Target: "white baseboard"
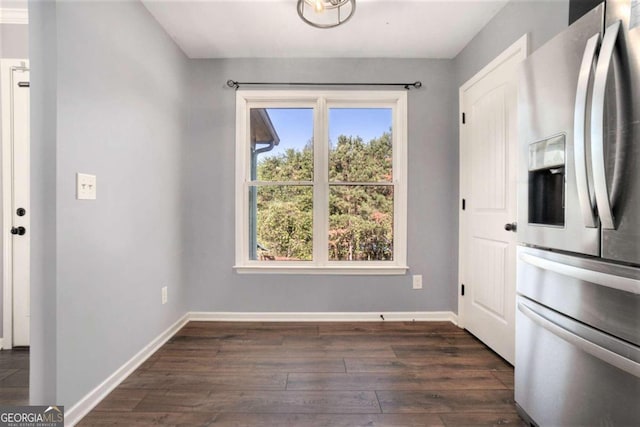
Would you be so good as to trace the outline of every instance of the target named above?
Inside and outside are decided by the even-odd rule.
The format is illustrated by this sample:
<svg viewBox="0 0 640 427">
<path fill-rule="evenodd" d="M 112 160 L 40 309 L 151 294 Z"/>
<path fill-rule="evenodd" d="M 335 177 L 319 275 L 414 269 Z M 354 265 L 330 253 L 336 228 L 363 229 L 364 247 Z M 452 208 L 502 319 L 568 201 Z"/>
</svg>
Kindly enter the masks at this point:
<svg viewBox="0 0 640 427">
<path fill-rule="evenodd" d="M 457 315 L 449 310 L 439 312 L 189 312 L 157 337 L 110 376 L 65 413 L 65 425 L 71 427 L 75 425 L 105 398 L 112 391 L 189 321 L 233 321 L 237 322 L 250 321 L 272 322 L 283 321 L 310 322 L 369 322 L 382 321 L 380 317 L 382 315 L 385 321 L 448 321 L 457 325 Z"/>
<path fill-rule="evenodd" d="M 145 361 L 158 349 L 163 345 L 181 328 L 189 321 L 189 313 L 187 313 L 152 341 L 118 369 L 110 376 L 73 406 L 69 410 L 65 411 L 65 426 L 73 426 L 77 423 L 95 407 L 112 391 Z"/>
<path fill-rule="evenodd" d="M 439 311 L 437 312 L 193 312 L 189 313 L 189 320 L 194 321 L 255 321 L 270 322 L 285 321 L 308 322 L 338 322 L 342 321 L 353 322 L 364 322 L 381 321 L 381 314 L 385 321 L 448 321 L 457 325 L 457 315 L 450 311 Z"/>
</svg>

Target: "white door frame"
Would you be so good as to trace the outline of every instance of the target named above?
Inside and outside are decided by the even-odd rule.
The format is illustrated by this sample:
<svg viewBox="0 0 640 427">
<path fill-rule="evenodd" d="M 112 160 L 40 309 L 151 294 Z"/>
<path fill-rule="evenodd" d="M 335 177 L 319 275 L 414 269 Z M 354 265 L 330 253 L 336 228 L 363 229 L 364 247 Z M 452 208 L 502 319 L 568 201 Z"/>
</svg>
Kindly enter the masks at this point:
<svg viewBox="0 0 640 427">
<path fill-rule="evenodd" d="M 0 59 L 0 79 L 2 114 L 2 160 L 1 164 L 2 184 L 2 244 L 4 249 L 2 259 L 3 272 L 2 276 L 3 296 L 3 335 L 1 343 L 3 349 L 11 349 L 13 345 L 13 260 L 12 250 L 6 250 L 12 246 L 12 236 L 9 232 L 13 222 L 12 202 L 7 198 L 12 195 L 13 166 L 12 141 L 13 134 L 12 130 L 13 116 L 12 101 L 13 81 L 13 69 L 29 69 L 29 59 Z"/>
<path fill-rule="evenodd" d="M 462 200 L 469 190 L 466 186 L 467 182 L 467 174 L 469 173 L 471 165 L 470 160 L 464 154 L 463 146 L 467 143 L 467 133 L 468 127 L 462 123 L 462 117 L 464 106 L 464 93 L 475 84 L 493 71 L 506 61 L 514 56 L 519 56 L 522 60 L 528 56 L 529 49 L 528 42 L 528 34 L 525 34 L 509 47 L 505 50 L 459 88 L 459 148 L 460 154 L 459 193 L 460 197 L 459 206 L 459 238 L 458 291 L 458 326 L 464 329 L 465 323 L 464 299 L 461 293 L 461 286 L 465 283 L 466 279 L 465 275 L 467 259 L 467 251 L 465 246 L 467 242 L 468 225 L 465 213 L 462 209 Z"/>
</svg>

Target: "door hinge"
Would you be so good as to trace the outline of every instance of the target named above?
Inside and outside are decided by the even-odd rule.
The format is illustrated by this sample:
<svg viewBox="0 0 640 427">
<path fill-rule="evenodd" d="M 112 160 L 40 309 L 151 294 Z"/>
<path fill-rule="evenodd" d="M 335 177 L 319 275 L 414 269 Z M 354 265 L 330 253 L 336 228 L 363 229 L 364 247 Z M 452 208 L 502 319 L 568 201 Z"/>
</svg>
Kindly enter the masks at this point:
<svg viewBox="0 0 640 427">
<path fill-rule="evenodd" d="M 461 284 L 461 296 L 464 296 L 465 294 L 465 285 L 463 284 Z"/>
<path fill-rule="evenodd" d="M 462 124 L 465 124 L 466 122 L 466 116 L 464 112 L 462 114 Z"/>
<path fill-rule="evenodd" d="M 462 202 L 462 210 L 465 210 L 466 208 L 466 201 L 463 197 Z"/>
</svg>

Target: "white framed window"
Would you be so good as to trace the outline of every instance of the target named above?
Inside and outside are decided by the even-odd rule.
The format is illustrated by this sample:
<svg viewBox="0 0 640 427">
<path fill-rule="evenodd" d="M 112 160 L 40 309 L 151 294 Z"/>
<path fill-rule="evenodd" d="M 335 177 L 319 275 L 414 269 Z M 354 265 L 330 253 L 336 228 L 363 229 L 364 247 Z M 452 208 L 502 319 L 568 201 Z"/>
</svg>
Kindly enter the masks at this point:
<svg viewBox="0 0 640 427">
<path fill-rule="evenodd" d="M 236 96 L 236 269 L 240 273 L 344 274 L 402 274 L 406 273 L 407 161 L 407 94 L 401 91 L 292 91 L 238 90 Z"/>
</svg>

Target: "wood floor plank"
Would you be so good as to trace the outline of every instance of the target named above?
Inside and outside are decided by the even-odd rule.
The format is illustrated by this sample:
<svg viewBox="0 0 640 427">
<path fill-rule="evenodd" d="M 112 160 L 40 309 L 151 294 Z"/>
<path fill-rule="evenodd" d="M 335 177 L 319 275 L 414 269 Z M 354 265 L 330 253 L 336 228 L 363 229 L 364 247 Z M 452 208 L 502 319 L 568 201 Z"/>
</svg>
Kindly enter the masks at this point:
<svg viewBox="0 0 640 427">
<path fill-rule="evenodd" d="M 430 369 L 428 370 L 509 370 L 513 369 L 510 365 L 500 358 L 488 351 L 450 353 L 434 350 L 428 356 L 417 358 L 345 358 L 345 363 L 347 368 L 347 372 L 399 372 Z"/>
<path fill-rule="evenodd" d="M 491 373 L 509 389 L 514 390 L 514 374 L 513 370 L 507 370 L 503 371 L 495 371 Z"/>
<path fill-rule="evenodd" d="M 439 416 L 426 414 L 405 414 L 401 415 L 391 414 L 265 414 L 232 413 L 220 413 L 210 425 L 217 427 L 444 427 L 442 421 Z"/>
<path fill-rule="evenodd" d="M 373 346 L 374 347 L 394 345 L 423 345 L 448 339 L 469 340 L 479 343 L 476 339 L 465 331 L 453 333 L 434 333 L 414 334 L 392 333 L 383 333 L 355 335 L 320 335 L 316 337 L 310 336 L 293 336 L 285 337 L 282 345 L 292 348 L 302 348 L 321 345 L 333 347 L 341 347 L 351 345 L 359 347 Z"/>
<path fill-rule="evenodd" d="M 380 358 L 391 357 L 395 357 L 395 353 L 390 346 L 375 349 L 367 348 L 363 349 L 353 348 L 298 348 L 294 351 L 290 348 L 286 346 L 244 346 L 237 348 L 229 349 L 223 345 L 218 354 L 219 357 L 236 358 L 338 358 L 353 357 L 351 358 L 375 357 Z"/>
<path fill-rule="evenodd" d="M 131 411 L 149 392 L 145 390 L 130 390 L 118 387 L 107 396 L 101 403 L 97 405 L 94 411 Z"/>
<path fill-rule="evenodd" d="M 461 334 L 449 335 L 423 336 L 421 340 L 410 344 L 392 344 L 391 346 L 399 357 L 422 357 L 421 352 L 428 352 L 437 349 L 486 349 L 485 345 L 471 335 Z"/>
<path fill-rule="evenodd" d="M 293 357 L 284 358 L 276 357 L 253 357 L 239 358 L 229 357 L 225 358 L 221 357 L 212 358 L 182 357 L 160 356 L 148 370 L 154 371 L 206 372 L 242 372 L 263 371 L 286 372 L 345 372 L 345 366 L 342 358 Z"/>
<path fill-rule="evenodd" d="M 214 392 L 207 394 L 192 392 L 166 391 L 168 392 L 150 391 L 148 395 L 136 406 L 135 410 L 145 412 L 165 411 L 170 412 L 234 412 L 257 413 L 335 413 L 341 414 L 350 413 L 380 413 L 380 407 L 374 392 L 366 391 L 336 391 L 331 393 L 300 391 L 236 391 Z"/>
<path fill-rule="evenodd" d="M 179 336 L 175 336 L 169 340 L 166 344 L 161 347 L 160 350 L 197 350 L 201 349 L 206 350 L 219 350 L 222 342 L 226 341 L 226 339 L 213 337 L 201 337 Z"/>
<path fill-rule="evenodd" d="M 164 347 L 158 350 L 157 355 L 159 357 L 190 357 L 211 358 L 215 357 L 219 354 L 220 350 L 216 349 L 202 348 L 180 348 L 177 346 L 173 346 L 169 347 Z"/>
<path fill-rule="evenodd" d="M 413 334 L 421 334 L 439 332 L 455 332 L 462 333 L 462 330 L 449 322 L 385 322 L 351 322 L 329 323 L 319 324 L 319 335 L 355 335 L 384 333 Z"/>
<path fill-rule="evenodd" d="M 444 423 L 448 427 L 470 427 L 493 426 L 510 426 L 527 427 L 527 425 L 514 410 L 513 412 L 508 412 L 492 414 L 482 413 L 460 413 L 442 414 L 440 416 Z"/>
<path fill-rule="evenodd" d="M 79 427 L 104 426 L 111 426 L 115 425 L 133 427 L 146 427 L 153 425 L 184 427 L 207 426 L 213 422 L 218 414 L 204 413 L 194 413 L 144 412 L 114 411 L 106 412 L 92 412 L 79 423 L 75 425 Z"/>
<path fill-rule="evenodd" d="M 505 385 L 501 382 L 488 371 L 449 371 L 445 372 L 437 371 L 432 372 L 378 373 L 350 373 L 346 374 L 332 373 L 289 373 L 286 390 L 419 390 L 450 389 L 506 389 Z"/>
<path fill-rule="evenodd" d="M 190 337 L 213 338 L 222 338 L 226 339 L 246 335 L 246 329 L 216 329 L 196 328 L 185 326 L 180 330 L 176 333 L 176 337 Z"/>
<path fill-rule="evenodd" d="M 159 356 L 147 370 L 148 371 L 179 372 L 215 372 L 216 370 L 220 370 L 220 364 L 215 362 L 215 358 L 207 357 L 191 357 L 169 356 Z"/>
<path fill-rule="evenodd" d="M 25 387 L 0 388 L 0 404 L 3 405 L 13 406 L 18 405 L 25 405 L 29 403 L 29 388 L 25 386 Z"/>
<path fill-rule="evenodd" d="M 465 346 L 461 345 L 448 345 L 443 343 L 439 345 L 399 345 L 401 346 L 392 345 L 392 348 L 399 359 L 418 358 L 427 358 L 436 355 L 445 355 L 448 357 L 455 357 L 473 355 L 484 355 L 491 352 L 483 345 L 469 345 Z M 496 356 L 493 358 L 502 360 L 500 357 Z"/>
<path fill-rule="evenodd" d="M 9 375 L 0 380 L 0 388 L 23 387 L 28 386 L 29 382 L 29 371 L 26 369 L 20 369 Z"/>
<path fill-rule="evenodd" d="M 247 374 L 238 373 L 196 374 L 180 372 L 156 372 L 152 371 L 131 375 L 119 386 L 124 389 L 159 390 L 209 391 L 220 390 L 284 390 L 286 386 L 287 373 L 268 373 L 254 372 Z"/>
<path fill-rule="evenodd" d="M 0 352 L 0 369 L 29 369 L 29 351 L 13 350 L 4 350 Z"/>
<path fill-rule="evenodd" d="M 237 347 L 237 348 L 249 345 L 264 346 L 271 346 L 271 347 L 283 345 L 284 340 L 289 338 L 290 336 L 275 334 L 248 334 L 228 339 L 220 340 L 221 348 L 232 348 Z M 304 336 L 302 335 L 292 335 L 291 337 Z M 310 338 L 317 337 L 314 335 L 309 335 Z"/>
<path fill-rule="evenodd" d="M 275 323 L 273 324 L 263 324 L 247 328 L 247 336 L 256 335 L 267 336 L 271 335 L 292 336 L 300 335 L 307 336 L 317 336 L 319 332 L 319 327 L 315 324 L 310 323 L 296 324 L 290 324 Z"/>
<path fill-rule="evenodd" d="M 512 412 L 514 408 L 513 392 L 509 390 L 466 390 L 404 391 L 386 391 L 376 391 L 383 413 L 390 413 L 460 413 L 465 412 L 498 414 Z"/>
<path fill-rule="evenodd" d="M 3 379 L 8 377 L 20 371 L 18 370 L 20 369 L 0 369 L 0 381 L 4 380 Z"/>
</svg>

